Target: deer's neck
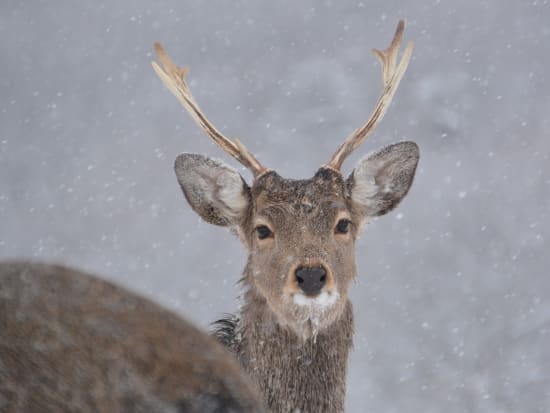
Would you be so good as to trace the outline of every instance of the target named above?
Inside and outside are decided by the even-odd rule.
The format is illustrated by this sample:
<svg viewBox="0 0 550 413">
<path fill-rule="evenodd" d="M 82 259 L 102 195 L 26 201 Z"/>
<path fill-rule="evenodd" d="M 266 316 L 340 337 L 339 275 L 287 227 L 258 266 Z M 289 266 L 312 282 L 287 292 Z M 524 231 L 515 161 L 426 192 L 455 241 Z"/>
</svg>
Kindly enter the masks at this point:
<svg viewBox="0 0 550 413">
<path fill-rule="evenodd" d="M 279 324 L 263 299 L 249 291 L 246 295 L 239 319 L 218 323 L 217 337 L 233 350 L 244 368 L 263 393 L 266 403 L 272 412 L 342 412 L 344 408 L 346 375 L 348 354 L 352 345 L 353 327 L 353 317 L 351 303 L 347 303 L 345 310 L 339 320 L 328 328 L 319 332 L 316 338 L 303 339 Z"/>
</svg>

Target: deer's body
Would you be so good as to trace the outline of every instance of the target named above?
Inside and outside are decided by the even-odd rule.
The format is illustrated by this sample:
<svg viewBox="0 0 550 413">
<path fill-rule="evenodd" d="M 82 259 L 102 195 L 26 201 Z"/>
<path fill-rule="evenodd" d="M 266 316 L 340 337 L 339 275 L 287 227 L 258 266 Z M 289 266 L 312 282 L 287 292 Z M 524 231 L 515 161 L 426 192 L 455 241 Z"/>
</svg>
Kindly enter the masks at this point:
<svg viewBox="0 0 550 413">
<path fill-rule="evenodd" d="M 65 267 L 17 262 L 0 263 L 0 411 L 5 413 L 26 412 L 162 412 L 170 413 L 259 412 L 261 407 L 255 391 L 236 363 L 218 343 L 174 314 L 139 296 L 105 281 Z"/>
</svg>

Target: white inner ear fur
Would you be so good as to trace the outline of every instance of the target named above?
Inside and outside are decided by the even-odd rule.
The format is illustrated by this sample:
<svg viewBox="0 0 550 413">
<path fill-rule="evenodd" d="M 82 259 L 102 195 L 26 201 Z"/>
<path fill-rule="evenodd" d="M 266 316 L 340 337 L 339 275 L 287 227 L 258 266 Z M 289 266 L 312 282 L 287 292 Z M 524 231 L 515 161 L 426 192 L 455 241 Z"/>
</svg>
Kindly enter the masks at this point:
<svg viewBox="0 0 550 413">
<path fill-rule="evenodd" d="M 381 191 L 381 189 L 376 182 L 375 176 L 380 168 L 384 166 L 380 160 L 368 161 L 367 157 L 361 161 L 354 171 L 354 184 L 351 196 L 353 203 L 360 205 L 362 210 L 366 212 L 360 221 L 357 225 L 357 236 L 358 238 L 367 225 L 374 217 L 375 213 L 373 212 L 379 208 L 379 203 L 376 197 Z M 382 190 L 387 192 L 391 190 L 386 186 Z"/>
<path fill-rule="evenodd" d="M 234 170 L 228 168 L 217 176 L 216 181 L 218 200 L 224 204 L 228 209 L 231 215 L 235 218 L 239 217 L 247 207 L 248 200 L 243 193 L 243 182 L 241 176 Z"/>
<path fill-rule="evenodd" d="M 367 208 L 374 207 L 376 203 L 375 196 L 381 192 L 391 192 L 391 187 L 386 183 L 382 189 L 377 183 L 375 177 L 384 166 L 385 162 L 380 160 L 373 159 L 371 160 L 368 156 L 361 160 L 354 171 L 354 184 L 351 196 L 354 203 L 358 203 L 367 207 Z"/>
</svg>

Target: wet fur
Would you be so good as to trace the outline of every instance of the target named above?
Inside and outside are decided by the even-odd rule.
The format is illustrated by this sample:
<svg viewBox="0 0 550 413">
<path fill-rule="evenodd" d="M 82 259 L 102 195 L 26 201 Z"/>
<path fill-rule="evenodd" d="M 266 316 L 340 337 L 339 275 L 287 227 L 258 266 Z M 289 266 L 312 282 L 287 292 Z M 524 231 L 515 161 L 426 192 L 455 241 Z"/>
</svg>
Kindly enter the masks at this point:
<svg viewBox="0 0 550 413">
<path fill-rule="evenodd" d="M 410 142 L 402 142 L 385 147 L 361 160 L 352 174 L 346 179 L 334 169 L 322 166 L 311 179 L 297 180 L 283 178 L 274 171 L 268 171 L 257 177 L 250 187 L 224 164 L 199 155 L 183 154 L 178 157 L 176 173 L 187 199 L 195 211 L 207 221 L 235 229 L 249 252 L 247 262 L 241 282 L 245 290 L 242 308 L 237 316 L 227 316 L 214 323 L 214 336 L 233 352 L 245 370 L 261 390 L 265 402 L 273 413 L 302 412 L 331 413 L 344 411 L 347 359 L 352 346 L 353 314 L 348 292 L 351 281 L 356 277 L 355 244 L 362 224 L 373 217 L 385 214 L 397 206 L 411 187 L 419 157 L 417 144 Z M 294 272 L 300 266 L 323 266 L 327 273 L 324 291 L 335 297 L 330 305 L 304 305 L 304 299 Z M 234 187 L 225 192 L 236 196 L 219 198 L 219 182 L 222 175 L 231 176 L 223 182 L 233 182 Z M 350 222 L 350 230 L 342 234 L 334 230 L 342 216 Z M 256 226 L 268 226 L 272 235 L 261 239 L 256 235 Z M 199 185 L 194 178 L 198 173 L 209 178 L 204 185 Z"/>
<path fill-rule="evenodd" d="M 345 401 L 345 384 L 347 369 L 347 359 L 353 343 L 353 313 L 351 303 L 347 302 L 346 308 L 340 318 L 329 327 L 321 331 L 314 337 L 303 339 L 287 328 L 282 327 L 273 316 L 261 298 L 249 292 L 245 307 L 255 306 L 254 311 L 243 307 L 242 314 L 247 314 L 243 319 L 229 314 L 213 324 L 213 335 L 234 353 L 250 376 L 264 391 L 264 400 L 269 406 L 272 412 L 343 412 Z"/>
</svg>

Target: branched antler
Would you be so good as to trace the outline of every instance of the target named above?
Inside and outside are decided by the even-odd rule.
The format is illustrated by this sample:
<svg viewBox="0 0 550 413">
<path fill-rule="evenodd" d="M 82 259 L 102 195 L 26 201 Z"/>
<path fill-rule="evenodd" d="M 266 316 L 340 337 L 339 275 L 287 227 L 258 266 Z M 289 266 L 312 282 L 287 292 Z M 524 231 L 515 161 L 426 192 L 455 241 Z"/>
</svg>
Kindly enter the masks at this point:
<svg viewBox="0 0 550 413">
<path fill-rule="evenodd" d="M 412 54 L 413 45 L 412 41 L 407 44 L 400 62 L 396 66 L 397 60 L 397 56 L 401 43 L 405 25 L 402 19 L 398 24 L 394 37 L 389 47 L 383 51 L 372 49 L 380 60 L 382 67 L 382 74 L 383 88 L 375 108 L 369 120 L 361 127 L 353 132 L 336 151 L 327 165 L 330 168 L 339 171 L 343 162 L 357 147 L 363 143 L 379 122 L 383 117 L 399 84 L 400 81 L 405 72 Z"/>
<path fill-rule="evenodd" d="M 202 112 L 191 93 L 185 78 L 189 68 L 181 68 L 176 66 L 159 43 L 155 43 L 155 51 L 162 67 L 153 61 L 152 65 L 156 73 L 164 84 L 176 97 L 189 113 L 200 127 L 209 135 L 211 139 L 225 151 L 246 167 L 250 169 L 255 177 L 259 175 L 266 170 L 259 162 L 246 148 L 243 144 L 236 139 L 230 139 L 217 130 Z"/>
</svg>

